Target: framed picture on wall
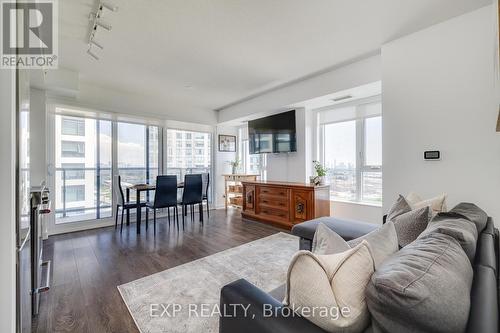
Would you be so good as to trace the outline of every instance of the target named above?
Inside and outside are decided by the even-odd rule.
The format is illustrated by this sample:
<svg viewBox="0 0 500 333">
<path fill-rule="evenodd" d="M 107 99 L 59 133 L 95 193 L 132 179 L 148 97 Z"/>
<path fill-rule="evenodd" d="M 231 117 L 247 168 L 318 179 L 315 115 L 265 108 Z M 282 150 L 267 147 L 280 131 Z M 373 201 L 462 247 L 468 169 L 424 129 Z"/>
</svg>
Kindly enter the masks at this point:
<svg viewBox="0 0 500 333">
<path fill-rule="evenodd" d="M 228 135 L 220 135 L 218 136 L 219 146 L 219 151 L 222 152 L 236 152 L 236 136 Z"/>
</svg>

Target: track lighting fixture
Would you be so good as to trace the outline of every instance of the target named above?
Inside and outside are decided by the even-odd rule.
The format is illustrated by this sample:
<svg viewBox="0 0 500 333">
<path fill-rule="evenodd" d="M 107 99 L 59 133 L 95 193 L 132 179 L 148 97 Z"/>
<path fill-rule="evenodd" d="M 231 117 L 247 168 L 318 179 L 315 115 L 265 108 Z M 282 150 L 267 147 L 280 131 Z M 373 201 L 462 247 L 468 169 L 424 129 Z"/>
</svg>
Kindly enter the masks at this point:
<svg viewBox="0 0 500 333">
<path fill-rule="evenodd" d="M 91 23 L 88 41 L 88 48 L 87 52 L 90 56 L 96 60 L 99 60 L 99 58 L 93 51 L 91 46 L 95 46 L 100 49 L 104 49 L 103 45 L 94 39 L 98 28 L 102 28 L 108 31 L 112 31 L 112 26 L 106 22 L 101 19 L 103 12 L 104 8 L 113 12 L 118 11 L 118 7 L 111 3 L 106 1 L 99 0 L 97 3 L 96 11 L 89 14 L 89 19 Z"/>
</svg>

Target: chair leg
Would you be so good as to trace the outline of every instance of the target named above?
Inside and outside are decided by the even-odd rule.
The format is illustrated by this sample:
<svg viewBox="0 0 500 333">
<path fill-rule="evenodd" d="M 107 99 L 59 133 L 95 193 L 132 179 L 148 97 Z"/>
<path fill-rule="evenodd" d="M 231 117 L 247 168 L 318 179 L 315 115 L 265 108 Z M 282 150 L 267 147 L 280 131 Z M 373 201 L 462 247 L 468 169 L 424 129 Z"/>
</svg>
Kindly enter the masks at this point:
<svg viewBox="0 0 500 333">
<path fill-rule="evenodd" d="M 184 212 L 186 211 L 187 207 L 188 206 L 184 205 L 182 207 L 182 220 L 183 230 L 184 228 L 185 218 L 186 216 Z M 179 228 L 179 225 L 178 226 Z"/>
<path fill-rule="evenodd" d="M 175 216 L 174 225 L 176 221 L 177 222 L 177 226 L 179 226 L 179 222 L 178 211 L 178 206 L 175 206 L 174 208 Z"/>
<path fill-rule="evenodd" d="M 210 212 L 208 199 L 207 198 L 206 204 L 207 210 L 207 215 L 209 219 L 210 216 Z"/>
<path fill-rule="evenodd" d="M 153 213 L 154 225 L 154 234 L 156 234 L 156 209 L 153 209 Z"/>
<path fill-rule="evenodd" d="M 120 232 L 121 234 L 123 229 L 124 213 L 125 209 L 122 207 L 121 216 L 121 223 Z"/>
<path fill-rule="evenodd" d="M 167 207 L 167 212 L 168 222 L 170 225 L 170 207 Z"/>
<path fill-rule="evenodd" d="M 146 218 L 146 232 L 148 229 L 148 219 Z M 146 215 L 147 217 L 148 211 L 149 209 L 146 207 Z"/>
<path fill-rule="evenodd" d="M 118 220 L 119 206 L 120 205 L 116 205 L 115 221 L 115 231 L 117 228 Z"/>
<path fill-rule="evenodd" d="M 202 203 L 199 203 L 198 208 L 199 206 L 199 218 L 201 223 L 203 224 L 204 220 L 203 222 L 203 207 Z"/>
</svg>

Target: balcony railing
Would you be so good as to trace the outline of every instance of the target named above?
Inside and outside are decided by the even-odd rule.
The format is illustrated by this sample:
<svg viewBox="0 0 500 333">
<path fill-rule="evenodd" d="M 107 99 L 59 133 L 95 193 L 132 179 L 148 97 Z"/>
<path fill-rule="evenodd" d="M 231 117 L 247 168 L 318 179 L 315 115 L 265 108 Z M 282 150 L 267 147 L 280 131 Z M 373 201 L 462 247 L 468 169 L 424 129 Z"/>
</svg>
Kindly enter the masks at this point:
<svg viewBox="0 0 500 333">
<path fill-rule="evenodd" d="M 100 167 L 98 168 L 56 168 L 56 175 L 55 179 L 56 191 L 55 209 L 56 217 L 56 223 L 63 223 L 103 218 L 113 216 L 112 204 L 113 200 L 112 177 L 112 167 Z M 121 177 L 123 187 L 132 184 L 139 184 L 144 183 L 155 184 L 158 173 L 158 168 L 125 167 L 121 167 L 117 169 Z M 166 174 L 176 175 L 179 181 L 183 181 L 185 174 L 202 173 L 209 173 L 211 168 L 168 168 Z M 130 191 L 130 200 L 135 200 L 135 191 Z M 154 192 L 146 192 L 147 199 L 148 201 Z"/>
</svg>

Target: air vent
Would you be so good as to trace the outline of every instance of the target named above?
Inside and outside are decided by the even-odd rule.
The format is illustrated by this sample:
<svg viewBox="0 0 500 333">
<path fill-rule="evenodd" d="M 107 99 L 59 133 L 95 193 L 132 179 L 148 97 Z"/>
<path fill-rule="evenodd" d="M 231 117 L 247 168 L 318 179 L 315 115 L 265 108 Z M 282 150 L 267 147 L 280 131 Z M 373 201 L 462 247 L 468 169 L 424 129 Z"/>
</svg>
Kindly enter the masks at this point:
<svg viewBox="0 0 500 333">
<path fill-rule="evenodd" d="M 332 101 L 337 102 L 349 99 L 353 97 L 352 95 L 344 95 L 346 96 L 336 97 L 338 98 L 333 98 Z"/>
</svg>

